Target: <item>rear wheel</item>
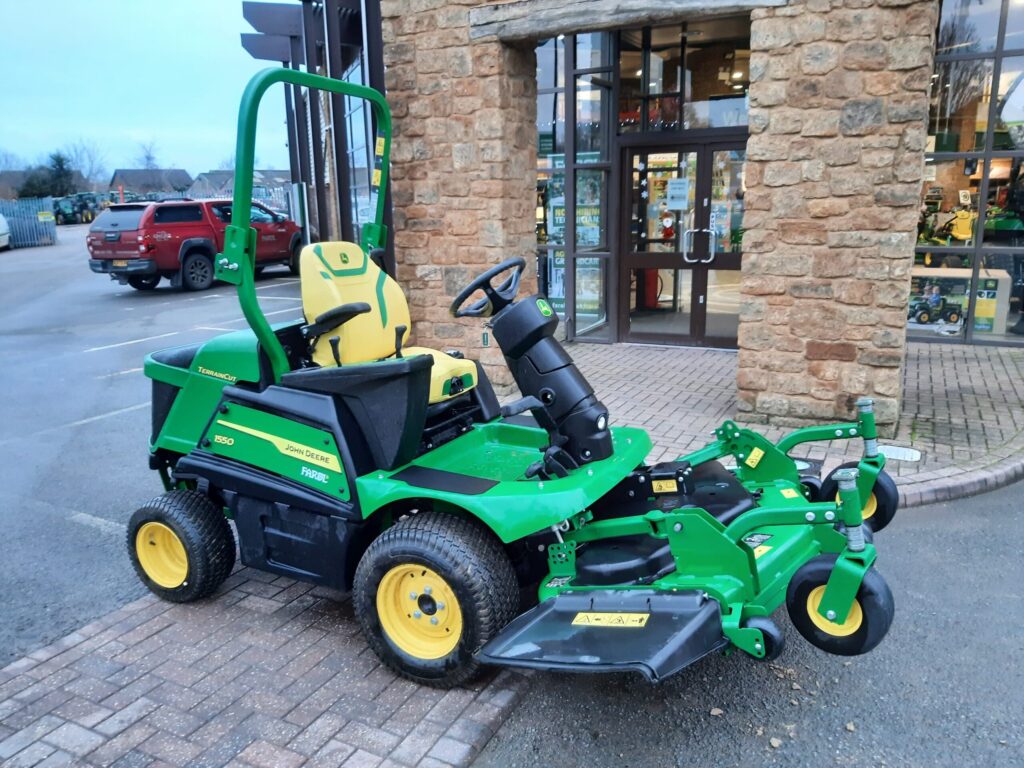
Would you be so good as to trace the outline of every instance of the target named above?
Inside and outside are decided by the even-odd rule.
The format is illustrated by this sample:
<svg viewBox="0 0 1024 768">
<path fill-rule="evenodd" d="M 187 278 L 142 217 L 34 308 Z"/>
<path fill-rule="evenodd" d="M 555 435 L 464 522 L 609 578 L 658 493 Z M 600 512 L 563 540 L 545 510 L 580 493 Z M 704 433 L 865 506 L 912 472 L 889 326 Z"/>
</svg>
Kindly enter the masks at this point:
<svg viewBox="0 0 1024 768">
<path fill-rule="evenodd" d="M 187 254 L 182 263 L 182 284 L 188 290 L 200 291 L 210 288 L 214 280 L 214 270 L 212 261 L 206 254 L 194 252 Z"/>
<path fill-rule="evenodd" d="M 517 580 L 511 564 L 497 539 L 478 522 L 427 511 L 399 521 L 372 542 L 357 567 L 353 593 L 354 610 L 370 646 L 386 665 L 410 680 L 437 687 L 451 687 L 471 679 L 479 669 L 474 654 L 514 617 L 518 600 Z"/>
<path fill-rule="evenodd" d="M 145 291 L 152 290 L 156 288 L 160 281 L 160 275 L 152 275 L 148 276 L 133 276 L 128 278 L 128 284 L 136 290 Z"/>
<path fill-rule="evenodd" d="M 897 487 L 891 476 L 883 470 L 879 474 L 868 498 L 863 501 L 864 506 L 862 512 L 863 521 L 872 531 L 877 532 L 882 530 L 891 522 L 895 515 L 899 504 L 899 495 Z M 838 484 L 834 477 L 835 473 L 838 469 L 858 467 L 858 462 L 847 462 L 831 472 L 822 483 L 820 499 L 839 501 Z"/>
<path fill-rule="evenodd" d="M 917 323 L 922 324 L 929 324 L 931 316 L 928 311 L 923 310 L 918 312 L 915 319 Z"/>
<path fill-rule="evenodd" d="M 302 247 L 300 242 L 296 242 L 292 248 L 288 264 L 289 269 L 292 275 L 299 275 L 300 269 L 299 263 L 300 259 L 301 249 Z"/>
<path fill-rule="evenodd" d="M 787 590 L 786 605 L 793 625 L 808 642 L 822 650 L 839 655 L 859 655 L 868 652 L 878 645 L 888 632 L 894 616 L 894 601 L 890 589 L 882 576 L 873 567 L 866 572 L 851 609 L 844 622 L 838 623 L 829 620 L 818 612 L 830 574 L 837 559 L 837 555 L 823 555 L 810 560 L 795 573 Z"/>
<path fill-rule="evenodd" d="M 127 544 L 132 564 L 144 584 L 159 597 L 172 602 L 190 602 L 207 596 L 215 591 L 229 575 L 235 562 L 235 541 L 230 526 L 221 509 L 203 494 L 195 491 L 174 490 L 159 496 L 138 509 L 128 523 Z"/>
</svg>

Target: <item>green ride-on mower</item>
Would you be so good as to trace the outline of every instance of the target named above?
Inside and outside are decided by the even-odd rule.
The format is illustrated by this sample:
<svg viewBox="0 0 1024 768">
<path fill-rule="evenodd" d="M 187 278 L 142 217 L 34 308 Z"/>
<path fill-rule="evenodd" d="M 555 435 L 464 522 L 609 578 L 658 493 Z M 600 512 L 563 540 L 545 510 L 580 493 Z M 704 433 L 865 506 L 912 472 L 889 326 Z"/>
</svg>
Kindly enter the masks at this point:
<svg viewBox="0 0 1024 768">
<path fill-rule="evenodd" d="M 645 464 L 652 441 L 642 429 L 612 425 L 611 416 L 554 335 L 558 318 L 542 296 L 517 297 L 525 261 L 514 257 L 488 270 L 467 285 L 450 308 L 455 317 L 485 318 L 523 397 L 501 407 L 482 367 L 458 353 L 407 346 L 410 318 L 405 296 L 380 262 L 391 125 L 386 101 L 374 90 L 287 69 L 258 73 L 244 93 L 240 112 L 233 214 L 216 266 L 218 278 L 235 285 L 250 329 L 151 354 L 144 365 L 153 390 L 150 466 L 161 475 L 166 492 L 132 514 L 127 538 L 130 557 L 143 583 L 165 600 L 187 602 L 211 595 L 230 573 L 238 551 L 247 566 L 349 592 L 368 645 L 396 673 L 425 684 L 448 687 L 468 681 L 483 664 L 571 671 L 636 671 L 657 682 L 713 652 L 738 650 L 757 659 L 774 659 L 785 637 L 771 616 L 785 602 L 793 625 L 810 643 L 833 654 L 860 654 L 875 648 L 891 626 L 893 595 L 876 569 L 872 536 L 893 518 L 898 499 L 878 446 L 871 401 L 858 401 L 856 421 L 794 431 L 777 443 L 726 420 L 706 447 L 671 462 Z M 256 109 L 268 86 L 281 81 L 366 99 L 373 108 L 377 129 L 373 178 L 377 220 L 364 226 L 360 243 L 327 242 L 306 246 L 299 257 L 304 321 L 269 325 L 253 289 L 256 233 L 249 221 Z M 864 457 L 820 480 L 812 466 L 787 455 L 802 442 L 863 439 Z"/>
</svg>

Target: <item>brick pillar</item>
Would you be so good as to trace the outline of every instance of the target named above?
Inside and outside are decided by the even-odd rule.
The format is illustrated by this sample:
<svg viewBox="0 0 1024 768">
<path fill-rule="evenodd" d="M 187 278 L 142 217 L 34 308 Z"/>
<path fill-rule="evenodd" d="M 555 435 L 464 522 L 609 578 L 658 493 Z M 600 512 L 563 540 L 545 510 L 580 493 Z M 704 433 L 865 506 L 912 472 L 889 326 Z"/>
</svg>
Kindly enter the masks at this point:
<svg viewBox="0 0 1024 768">
<path fill-rule="evenodd" d="M 784 7 L 753 11 L 751 37 L 750 135 L 747 150 L 738 394 L 740 417 L 747 421 L 793 426 L 806 422 L 852 417 L 854 400 L 866 394 L 875 398 L 882 434 L 893 434 L 899 414 L 907 307 L 919 211 L 937 6 L 933 0 L 796 0 Z"/>
<path fill-rule="evenodd" d="M 451 4 L 429 0 L 382 0 L 387 95 L 395 120 L 392 170 L 397 276 L 409 300 L 416 344 L 442 349 L 454 347 L 483 362 L 495 386 L 506 390 L 512 380 L 496 347 L 482 348 L 482 320 L 456 320 L 447 313 L 452 299 L 476 274 L 505 259 L 521 255 L 529 264 L 520 296 L 535 291 L 536 67 L 533 45 L 516 48 L 492 40 L 470 41 L 468 12 L 474 1 Z"/>
</svg>

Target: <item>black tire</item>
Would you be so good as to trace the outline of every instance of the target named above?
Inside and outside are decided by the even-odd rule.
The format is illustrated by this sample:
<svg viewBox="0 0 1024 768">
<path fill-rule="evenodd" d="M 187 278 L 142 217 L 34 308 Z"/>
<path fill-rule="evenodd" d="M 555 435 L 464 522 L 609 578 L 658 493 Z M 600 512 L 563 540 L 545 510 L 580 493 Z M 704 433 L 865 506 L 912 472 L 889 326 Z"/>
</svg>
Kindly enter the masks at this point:
<svg viewBox="0 0 1024 768">
<path fill-rule="evenodd" d="M 140 291 L 147 291 L 154 290 L 160 282 L 160 275 L 148 275 L 146 276 L 132 276 L 128 278 L 128 284 L 133 288 Z"/>
<path fill-rule="evenodd" d="M 759 629 L 762 633 L 764 640 L 765 655 L 757 660 L 764 661 L 772 661 L 780 656 L 785 646 L 785 636 L 774 621 L 768 617 L 751 617 L 744 622 L 743 627 Z"/>
<path fill-rule="evenodd" d="M 805 496 L 809 502 L 817 502 L 821 500 L 821 495 L 822 481 L 819 477 L 811 476 L 804 476 L 799 479 L 805 491 Z"/>
<path fill-rule="evenodd" d="M 928 324 L 930 321 L 930 315 L 928 311 L 923 310 L 916 313 L 915 321 L 920 324 Z"/>
<path fill-rule="evenodd" d="M 300 257 L 302 246 L 301 242 L 296 241 L 292 247 L 288 263 L 288 267 L 291 274 L 297 276 L 300 274 Z"/>
<path fill-rule="evenodd" d="M 828 580 L 837 557 L 836 555 L 821 555 L 809 561 L 796 572 L 789 583 L 786 599 L 787 610 L 794 626 L 807 641 L 816 647 L 832 654 L 848 656 L 864 654 L 876 647 L 886 635 L 893 620 L 895 608 L 892 594 L 883 577 L 873 568 L 868 570 L 857 593 L 854 608 L 843 627 L 836 626 L 836 630 L 848 633 L 838 634 L 822 629 L 809 614 L 813 603 L 808 599 L 814 593 L 820 596 L 819 588 L 823 588 Z M 844 626 L 852 622 L 856 628 Z M 822 616 L 816 619 L 827 624 Z M 854 615 L 859 608 L 859 619 Z"/>
<path fill-rule="evenodd" d="M 358 564 L 352 593 L 355 613 L 370 647 L 385 664 L 400 675 L 421 684 L 447 689 L 470 680 L 479 670 L 474 654 L 515 616 L 519 595 L 515 572 L 499 541 L 477 521 L 426 511 L 399 521 L 373 541 Z M 440 577 L 440 589 L 436 584 L 432 594 L 453 594 L 460 618 L 456 636 L 426 639 L 439 654 L 432 657 L 426 652 L 418 655 L 403 647 L 403 637 L 390 635 L 383 625 L 379 607 L 387 604 L 397 586 L 399 600 L 406 594 L 400 584 L 424 584 L 434 576 Z M 430 605 L 420 603 L 428 598 L 429 587 L 421 587 L 423 595 L 410 590 L 410 612 L 403 617 L 400 612 L 390 612 L 401 633 L 435 633 L 439 630 L 411 622 L 441 619 L 442 624 L 452 620 L 451 605 L 429 612 Z M 404 581 L 407 570 L 411 581 Z"/>
<path fill-rule="evenodd" d="M 879 532 L 889 525 L 898 510 L 899 502 L 899 495 L 897 487 L 891 476 L 883 470 L 879 474 L 872 489 L 872 495 L 875 501 L 875 511 L 863 521 L 873 532 Z M 834 477 L 836 469 L 832 471 L 822 483 L 820 500 L 835 500 L 838 495 L 838 484 Z M 858 467 L 858 462 L 852 461 L 841 465 L 837 469 Z M 865 510 L 870 509 L 871 499 L 864 499 Z"/>
<path fill-rule="evenodd" d="M 205 253 L 193 252 L 186 255 L 182 263 L 182 285 L 187 290 L 196 291 L 205 290 L 211 287 L 214 281 L 214 268 L 212 260 Z"/>
<path fill-rule="evenodd" d="M 157 497 L 141 507 L 130 517 L 127 533 L 127 544 L 132 564 L 143 583 L 160 598 L 173 602 L 192 602 L 212 594 L 230 574 L 235 562 L 235 542 L 232 530 L 220 507 L 203 494 L 189 490 L 174 490 Z M 139 555 L 140 548 L 160 546 L 158 535 L 167 536 L 163 528 L 169 529 L 185 552 L 185 571 L 183 580 L 177 586 L 167 579 L 165 574 L 155 570 L 150 574 Z M 152 556 L 143 556 L 152 569 Z"/>
<path fill-rule="evenodd" d="M 959 312 L 954 311 L 947 314 L 947 321 L 952 324 L 956 324 L 960 318 Z"/>
<path fill-rule="evenodd" d="M 259 276 L 264 272 L 265 268 L 265 266 L 255 266 L 254 269 L 254 274 L 255 276 Z"/>
</svg>

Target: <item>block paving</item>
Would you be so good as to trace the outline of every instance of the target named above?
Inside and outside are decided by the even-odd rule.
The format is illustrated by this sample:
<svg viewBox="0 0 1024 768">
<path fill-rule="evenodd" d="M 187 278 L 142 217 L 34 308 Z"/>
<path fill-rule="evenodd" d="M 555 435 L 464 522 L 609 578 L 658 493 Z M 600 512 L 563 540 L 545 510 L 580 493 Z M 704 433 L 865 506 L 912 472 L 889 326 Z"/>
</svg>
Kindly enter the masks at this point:
<svg viewBox="0 0 1024 768">
<path fill-rule="evenodd" d="M 180 766 L 251 766 L 255 768 L 394 768 L 398 766 L 436 768 L 467 765 L 489 739 L 519 698 L 527 677 L 506 671 L 491 673 L 472 687 L 446 691 L 427 688 L 399 678 L 381 665 L 360 636 L 349 602 L 339 594 L 243 567 L 232 574 L 213 599 L 190 605 L 174 605 L 147 595 L 0 670 L 0 765 L 12 767 L 92 766 L 122 768 Z"/>
<path fill-rule="evenodd" d="M 1024 478 L 1024 348 L 911 343 L 907 348 L 903 379 L 903 397 L 896 437 L 881 442 L 921 450 L 921 462 L 888 462 L 887 469 L 897 481 L 904 507 L 974 495 Z M 741 421 L 745 414 L 737 412 L 736 392 L 737 356 L 733 351 L 627 344 L 605 345 L 576 343 L 570 346 L 570 353 L 609 409 L 614 423 L 640 426 L 650 431 L 654 444 L 650 461 L 669 460 L 710 442 L 710 431 L 727 418 Z M 856 440 L 806 444 L 793 451 L 793 455 L 823 461 L 825 472 L 862 454 L 863 443 Z M 789 430 L 781 427 L 752 424 L 775 441 Z"/>
</svg>

